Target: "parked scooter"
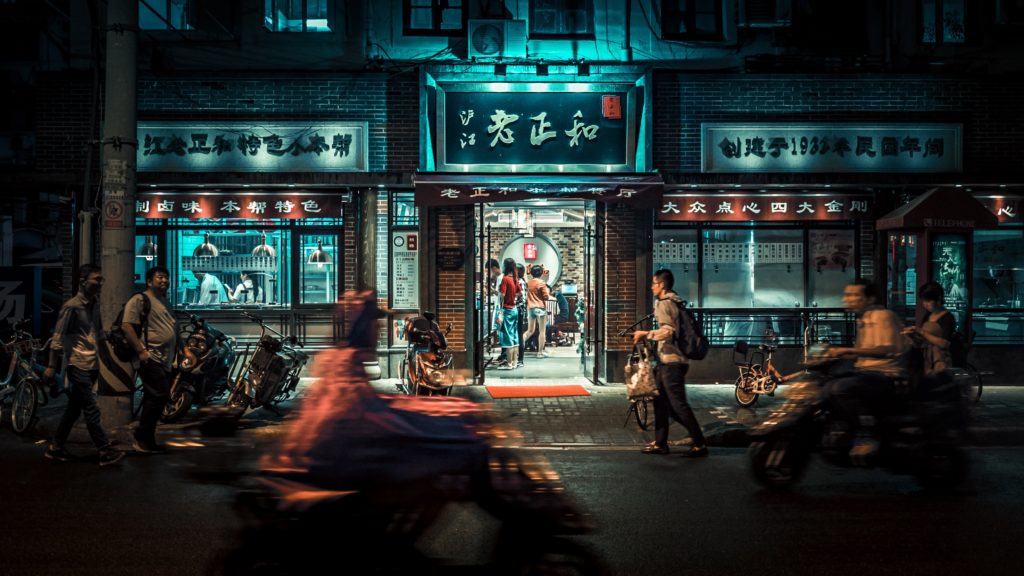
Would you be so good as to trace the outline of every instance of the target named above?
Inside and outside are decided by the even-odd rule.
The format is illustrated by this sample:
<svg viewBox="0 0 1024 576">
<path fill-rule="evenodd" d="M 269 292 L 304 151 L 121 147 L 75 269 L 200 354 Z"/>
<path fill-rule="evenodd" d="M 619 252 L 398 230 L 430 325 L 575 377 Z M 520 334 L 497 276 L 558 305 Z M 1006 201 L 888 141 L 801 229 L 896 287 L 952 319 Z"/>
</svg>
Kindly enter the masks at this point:
<svg viewBox="0 0 1024 576">
<path fill-rule="evenodd" d="M 261 327 L 261 333 L 250 357 L 230 386 L 231 390 L 227 400 L 227 405 L 234 408 L 253 409 L 266 406 L 271 407 L 289 398 L 295 391 L 299 382 L 299 373 L 310 357 L 296 348 L 301 347 L 296 336 L 286 336 L 266 325 L 260 316 L 245 311 L 241 314 Z"/>
<path fill-rule="evenodd" d="M 432 312 L 424 311 L 421 316 L 406 318 L 404 325 L 404 332 L 407 343 L 407 350 L 401 364 L 402 384 L 406 393 L 414 395 L 449 395 L 454 382 L 453 357 L 447 350 L 447 336 L 454 326 L 450 322 L 445 331 L 441 331 Z"/>
<path fill-rule="evenodd" d="M 236 358 L 233 339 L 227 336 L 200 317 L 190 314 L 189 322 L 178 334 L 178 348 L 172 376 L 169 398 L 162 415 L 162 422 L 176 422 L 188 412 L 193 403 L 208 404 L 224 394 L 228 389 L 229 372 Z"/>
<path fill-rule="evenodd" d="M 789 386 L 786 403 L 748 433 L 752 440 L 748 454 L 754 478 L 768 488 L 786 488 L 799 481 L 813 453 L 817 452 L 829 463 L 845 467 L 856 465 L 848 455 L 856 438 L 846 419 L 839 416 L 825 391 L 825 384 L 834 378 L 833 371 L 842 360 L 822 356 L 822 347 L 816 346 L 807 363 L 807 374 L 794 377 Z M 881 449 L 863 465 L 884 468 L 894 473 L 914 475 L 923 488 L 951 489 L 966 478 L 969 463 L 961 446 L 966 427 L 966 411 L 954 382 L 930 384 L 923 382 L 915 389 L 894 393 L 888 410 L 881 414 L 878 430 Z"/>
</svg>

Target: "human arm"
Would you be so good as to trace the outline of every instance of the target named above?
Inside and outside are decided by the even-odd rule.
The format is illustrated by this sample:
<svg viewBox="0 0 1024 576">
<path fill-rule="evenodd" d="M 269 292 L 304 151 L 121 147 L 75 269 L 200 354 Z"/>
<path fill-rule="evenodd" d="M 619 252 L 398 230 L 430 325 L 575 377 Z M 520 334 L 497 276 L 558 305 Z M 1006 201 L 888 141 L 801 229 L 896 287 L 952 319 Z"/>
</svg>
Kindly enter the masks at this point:
<svg viewBox="0 0 1024 576">
<path fill-rule="evenodd" d="M 149 360 L 150 356 L 143 343 L 140 339 L 136 331 L 136 326 L 141 326 L 143 323 L 142 315 L 143 309 L 143 303 L 142 299 L 147 296 L 138 295 L 133 297 L 125 304 L 125 308 L 121 328 L 129 344 L 137 353 L 141 364 L 145 364 Z"/>
<path fill-rule="evenodd" d="M 74 313 L 71 307 L 65 304 L 60 311 L 57 323 L 50 341 L 50 345 L 48 363 L 43 375 L 43 379 L 47 381 L 51 380 L 59 367 L 63 357 L 63 345 L 64 335 L 67 331 Z"/>
</svg>

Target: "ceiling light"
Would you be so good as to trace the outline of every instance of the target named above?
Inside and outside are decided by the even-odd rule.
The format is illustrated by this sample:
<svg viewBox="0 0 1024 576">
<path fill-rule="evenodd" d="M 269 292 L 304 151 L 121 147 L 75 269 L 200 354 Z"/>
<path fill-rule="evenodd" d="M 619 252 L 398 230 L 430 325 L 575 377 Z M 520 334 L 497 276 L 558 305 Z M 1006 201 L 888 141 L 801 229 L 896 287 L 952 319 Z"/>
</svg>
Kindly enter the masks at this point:
<svg viewBox="0 0 1024 576">
<path fill-rule="evenodd" d="M 219 253 L 219 249 L 210 242 L 210 234 L 206 233 L 204 236 L 204 243 L 196 247 L 193 252 L 193 256 L 198 257 L 216 257 Z"/>
</svg>

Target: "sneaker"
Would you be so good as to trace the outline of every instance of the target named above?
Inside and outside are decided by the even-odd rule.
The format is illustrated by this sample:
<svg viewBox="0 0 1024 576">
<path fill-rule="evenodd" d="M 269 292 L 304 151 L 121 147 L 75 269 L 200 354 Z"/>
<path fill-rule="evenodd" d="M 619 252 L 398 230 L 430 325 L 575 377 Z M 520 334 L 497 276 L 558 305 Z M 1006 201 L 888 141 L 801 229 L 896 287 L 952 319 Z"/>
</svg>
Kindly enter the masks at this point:
<svg viewBox="0 0 1024 576">
<path fill-rule="evenodd" d="M 507 364 L 502 364 L 497 367 L 498 370 L 510 370 L 514 369 L 514 367 L 506 363 Z"/>
<path fill-rule="evenodd" d="M 539 358 L 548 358 L 549 356 L 549 354 L 545 352 L 541 352 L 537 354 L 538 359 Z"/>
<path fill-rule="evenodd" d="M 516 368 L 520 368 L 524 367 L 524 363 L 521 361 L 519 361 L 515 367 Z"/>
<path fill-rule="evenodd" d="M 160 454 L 168 452 L 166 446 L 154 442 L 142 441 L 137 438 L 133 440 L 132 447 L 137 452 L 145 454 Z"/>
<path fill-rule="evenodd" d="M 682 457 L 693 458 L 700 458 L 708 456 L 708 450 L 706 446 L 702 445 L 703 446 L 692 446 L 689 450 L 682 452 Z"/>
<path fill-rule="evenodd" d="M 115 464 L 124 458 L 125 454 L 121 451 L 107 448 L 108 449 L 101 450 L 99 454 L 99 466 L 106 466 Z"/>
<path fill-rule="evenodd" d="M 45 458 L 61 462 L 70 462 L 76 460 L 75 456 L 66 451 L 63 447 L 57 447 L 53 445 L 49 445 L 44 454 Z"/>
</svg>

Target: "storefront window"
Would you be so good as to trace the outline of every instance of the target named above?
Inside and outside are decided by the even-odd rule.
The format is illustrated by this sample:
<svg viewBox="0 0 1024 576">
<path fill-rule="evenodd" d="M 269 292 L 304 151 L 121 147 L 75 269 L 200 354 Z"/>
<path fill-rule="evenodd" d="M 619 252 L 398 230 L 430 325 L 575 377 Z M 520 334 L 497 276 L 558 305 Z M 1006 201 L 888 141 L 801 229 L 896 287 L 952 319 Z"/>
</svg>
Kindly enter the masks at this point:
<svg viewBox="0 0 1024 576">
<path fill-rule="evenodd" d="M 911 324 L 915 322 L 916 293 L 917 279 L 916 261 L 918 236 L 912 233 L 889 233 L 888 238 L 887 263 L 888 268 L 887 283 L 888 306 L 907 323 Z"/>
<path fill-rule="evenodd" d="M 302 259 L 300 270 L 300 304 L 326 304 L 335 302 L 337 293 L 337 265 L 338 261 L 337 246 L 337 239 L 335 235 L 316 234 L 312 235 L 302 234 L 300 238 L 300 252 Z"/>
<path fill-rule="evenodd" d="M 941 285 L 945 294 L 945 306 L 952 313 L 959 324 L 963 321 L 967 305 L 967 238 L 961 234 L 938 234 L 932 240 L 931 255 L 932 259 L 931 266 L 933 273 L 933 280 Z"/>
<path fill-rule="evenodd" d="M 283 229 L 185 229 L 170 231 L 171 245 L 171 278 L 177 304 L 199 308 L 219 308 L 237 305 L 274 306 L 286 306 L 290 303 L 287 291 L 289 275 L 287 260 L 289 234 Z"/>
<path fill-rule="evenodd" d="M 808 283 L 810 306 L 824 308 L 839 308 L 843 307 L 842 298 L 844 287 L 854 280 L 856 275 L 856 265 L 854 257 L 855 237 L 855 230 L 809 230 L 809 266 Z"/>
<path fill-rule="evenodd" d="M 1024 238 L 1024 228 L 993 230 L 979 230 L 974 232 L 972 295 L 973 307 L 983 309 L 973 313 L 972 330 L 976 332 L 975 342 L 997 344 L 1018 343 L 1024 340 L 1024 315 L 1021 311 L 1024 306 Z"/>
<path fill-rule="evenodd" d="M 133 292 L 140 292 L 146 290 L 145 276 L 147 271 L 158 264 L 159 254 L 159 242 L 160 236 L 156 234 L 148 234 L 141 230 L 135 239 L 135 252 L 133 282 Z"/>
<path fill-rule="evenodd" d="M 696 304 L 698 297 L 698 276 L 697 272 L 698 258 L 698 235 L 697 230 L 684 230 L 663 229 L 654 231 L 653 261 L 654 270 L 667 269 L 673 273 L 675 284 L 674 290 L 683 298 Z"/>
<path fill-rule="evenodd" d="M 802 229 L 762 229 L 728 230 L 704 230 L 703 261 L 703 306 L 714 308 L 801 307 L 805 299 L 803 278 L 804 248 Z"/>
</svg>

